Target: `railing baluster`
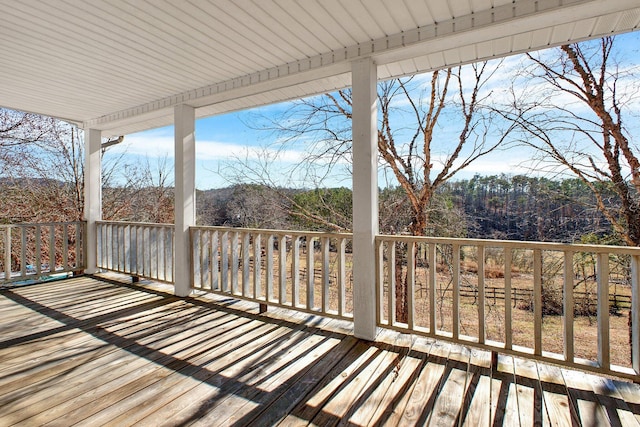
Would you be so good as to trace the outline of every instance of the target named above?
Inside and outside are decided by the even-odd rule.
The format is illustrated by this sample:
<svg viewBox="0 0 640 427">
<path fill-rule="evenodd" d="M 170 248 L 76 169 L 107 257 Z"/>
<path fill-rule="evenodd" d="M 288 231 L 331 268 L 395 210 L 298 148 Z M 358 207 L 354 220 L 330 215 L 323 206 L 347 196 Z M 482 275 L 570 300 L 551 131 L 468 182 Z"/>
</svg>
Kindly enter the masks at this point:
<svg viewBox="0 0 640 427">
<path fill-rule="evenodd" d="M 240 266 L 240 249 L 238 246 L 238 242 L 240 238 L 240 233 L 234 231 L 231 235 L 231 293 L 236 294 L 240 293 L 238 282 L 238 269 Z"/>
<path fill-rule="evenodd" d="M 121 238 L 120 242 L 121 246 L 121 267 L 123 271 L 127 273 L 130 271 L 130 267 L 127 265 L 128 259 L 128 243 L 129 239 L 128 237 L 130 233 L 130 228 L 127 224 L 120 225 L 121 231 Z"/>
<path fill-rule="evenodd" d="M 133 248 L 131 252 L 132 252 L 131 268 L 133 274 L 138 276 L 141 271 L 140 264 L 141 259 L 140 255 L 142 247 L 140 240 L 139 226 L 132 227 L 131 235 Z"/>
<path fill-rule="evenodd" d="M 159 234 L 160 232 L 160 228 L 156 226 L 152 226 L 150 229 L 151 238 L 150 253 L 150 258 L 151 262 L 150 269 L 150 277 L 156 281 L 160 276 L 160 261 L 159 263 L 160 252 L 159 248 L 160 242 Z"/>
<path fill-rule="evenodd" d="M 299 245 L 299 236 L 293 234 L 292 239 L 292 274 L 291 272 L 292 280 L 292 303 L 293 307 L 298 307 L 300 303 L 299 298 L 299 266 L 300 262 L 299 258 L 300 254 Z"/>
<path fill-rule="evenodd" d="M 144 230 L 142 226 L 138 225 L 136 228 L 136 244 L 137 244 L 136 248 L 137 252 L 136 257 L 136 275 L 143 277 L 144 275 L 144 249 L 145 243 L 144 234 Z"/>
<path fill-rule="evenodd" d="M 105 269 L 112 269 L 111 260 L 112 256 L 111 255 L 111 251 L 113 246 L 112 237 L 111 239 L 112 233 L 112 226 L 108 223 L 105 228 L 105 240 L 104 238 L 105 244 Z"/>
<path fill-rule="evenodd" d="M 135 232 L 132 230 L 133 226 L 127 225 L 125 230 L 124 239 L 123 243 L 125 247 L 124 252 L 124 261 L 125 271 L 130 272 L 134 270 L 134 266 L 133 263 L 136 257 L 132 255 L 132 251 L 135 247 L 133 241 L 132 234 Z M 102 224 L 98 224 L 98 227 L 102 227 Z M 100 231 L 98 231 L 98 235 L 100 235 Z M 98 259 L 100 259 L 100 255 L 98 255 Z"/>
<path fill-rule="evenodd" d="M 345 238 L 341 238 L 339 239 L 338 270 L 337 274 L 338 286 L 338 313 L 341 317 L 345 314 L 346 308 L 346 244 L 347 242 Z"/>
<path fill-rule="evenodd" d="M 149 232 L 149 270 L 148 277 L 156 281 L 159 277 L 159 260 L 158 262 L 159 254 L 159 227 L 155 226 L 148 226 Z"/>
<path fill-rule="evenodd" d="M 452 330 L 453 340 L 459 340 L 460 316 L 460 305 L 459 307 L 460 299 L 460 244 L 452 244 L 453 257 L 452 264 L 453 273 L 452 277 L 453 291 L 452 301 L 453 300 L 452 314 L 453 320 Z"/>
<path fill-rule="evenodd" d="M 131 226 L 127 224 L 124 226 L 123 235 L 123 260 L 124 268 L 126 272 L 132 272 L 131 263 Z"/>
<path fill-rule="evenodd" d="M 111 264 L 111 268 L 116 271 L 120 270 L 119 269 L 118 260 L 118 252 L 119 248 L 118 243 L 118 227 L 119 226 L 115 225 L 112 228 L 112 249 L 111 253 L 112 257 Z"/>
<path fill-rule="evenodd" d="M 4 257 L 5 281 L 9 281 L 12 275 L 11 260 L 11 255 L 12 251 L 11 244 L 11 226 L 7 224 L 4 228 L 5 246 L 4 244 L 5 255 Z"/>
<path fill-rule="evenodd" d="M 222 235 L 222 239 L 220 242 L 220 250 L 222 253 L 222 262 L 220 266 L 220 283 L 222 287 L 222 292 L 229 292 L 229 232 L 225 231 Z"/>
<path fill-rule="evenodd" d="M 175 269 L 175 256 L 173 248 L 174 248 L 174 233 L 175 231 L 173 227 L 171 227 L 168 232 L 168 238 L 166 250 L 169 251 L 169 256 L 170 274 L 167 281 L 173 282 L 174 273 Z"/>
<path fill-rule="evenodd" d="M 63 271 L 68 271 L 70 270 L 68 254 L 69 250 L 68 245 L 68 225 L 64 223 L 63 228 L 62 245 L 62 257 Z"/>
<path fill-rule="evenodd" d="M 153 277 L 153 253 L 152 249 L 154 245 L 152 229 L 148 227 L 145 227 L 146 244 L 145 245 L 145 276 L 149 277 Z"/>
<path fill-rule="evenodd" d="M 36 259 L 34 260 L 36 265 L 36 275 L 40 277 L 42 270 L 42 264 L 41 241 L 41 226 L 36 224 L 35 229 L 35 233 L 36 239 L 35 244 L 36 248 L 35 251 L 35 255 Z"/>
<path fill-rule="evenodd" d="M 111 266 L 111 258 L 112 242 L 111 238 L 112 234 L 112 228 L 109 224 L 105 229 L 105 238 L 104 242 L 105 254 L 105 268 L 110 270 Z"/>
<path fill-rule="evenodd" d="M 164 228 L 159 226 L 155 227 L 155 242 L 154 249 L 156 261 L 155 274 L 155 279 L 161 279 L 163 276 L 163 271 L 164 267 L 163 262 L 163 256 L 164 252 L 163 248 L 164 236 Z"/>
<path fill-rule="evenodd" d="M 508 350 L 512 349 L 513 342 L 512 341 L 513 334 L 512 327 L 512 285 L 511 280 L 512 258 L 512 249 L 506 246 L 503 248 L 504 254 L 504 275 L 505 297 L 505 348 Z"/>
<path fill-rule="evenodd" d="M 542 355 L 542 252 L 538 249 L 534 249 L 533 253 L 534 255 L 534 262 L 533 266 L 534 270 L 533 274 L 534 300 L 534 355 Z"/>
<path fill-rule="evenodd" d="M 479 343 L 484 344 L 486 339 L 485 322 L 485 249 L 485 245 L 478 245 L 477 249 L 478 277 L 478 339 Z"/>
<path fill-rule="evenodd" d="M 165 229 L 163 243 L 164 274 L 165 281 L 172 281 L 173 258 L 173 254 L 172 235 L 174 229 L 170 228 Z"/>
<path fill-rule="evenodd" d="M 138 252 L 137 227 L 130 224 L 127 228 L 127 232 L 125 237 L 126 241 L 127 248 L 125 251 L 125 266 L 129 265 L 128 266 L 128 273 L 133 277 L 137 277 L 138 267 Z"/>
<path fill-rule="evenodd" d="M 414 327 L 414 316 L 415 312 L 414 308 L 415 290 L 415 253 L 416 251 L 415 242 L 407 242 L 407 290 L 408 294 L 407 297 L 408 307 L 407 320 L 408 326 L 412 331 Z"/>
<path fill-rule="evenodd" d="M 429 267 L 428 276 L 429 302 L 429 333 L 431 336 L 435 336 L 437 330 L 436 315 L 436 302 L 437 282 L 436 251 L 436 243 L 429 243 L 428 248 L 428 263 Z"/>
<path fill-rule="evenodd" d="M 149 244 L 149 240 L 147 236 L 146 228 L 140 226 L 140 238 L 141 242 L 140 247 L 140 272 L 143 277 L 147 275 L 147 245 Z"/>
<path fill-rule="evenodd" d="M 118 225 L 117 224 L 114 228 L 115 234 L 114 232 L 115 246 L 113 249 L 114 251 L 114 263 L 113 268 L 117 271 L 122 272 L 122 269 L 120 265 L 120 232 L 122 231 L 122 227 Z"/>
<path fill-rule="evenodd" d="M 148 266 L 149 254 L 148 250 L 150 242 L 148 230 L 145 226 L 139 226 L 142 241 L 141 246 L 141 262 L 142 260 L 140 274 L 143 278 L 149 276 L 149 270 Z"/>
<path fill-rule="evenodd" d="M 204 249 L 206 244 L 205 239 L 206 232 L 197 229 L 193 241 L 193 254 L 192 258 L 196 268 L 195 269 L 193 279 L 194 285 L 197 284 L 199 289 L 205 289 L 206 271 L 206 265 L 207 261 L 205 257 L 205 251 Z"/>
<path fill-rule="evenodd" d="M 219 287 L 219 264 L 218 249 L 219 245 L 218 236 L 218 231 L 213 231 L 211 238 L 211 244 L 209 248 L 210 269 L 211 271 L 210 278 L 211 280 L 210 285 L 210 289 L 215 290 L 221 290 Z"/>
<path fill-rule="evenodd" d="M 573 290 L 574 280 L 573 263 L 574 253 L 570 251 L 565 251 L 564 254 L 563 300 L 563 330 L 564 352 L 564 359 L 569 362 L 574 362 L 574 347 L 573 343 L 574 337 L 574 333 L 573 329 L 574 325 L 574 299 Z"/>
<path fill-rule="evenodd" d="M 322 237 L 321 241 L 322 257 L 322 313 L 329 313 L 330 291 L 330 271 L 329 266 L 330 260 L 330 256 L 329 252 L 330 248 L 330 239 L 327 237 Z"/>
<path fill-rule="evenodd" d="M 266 294 L 265 299 L 268 303 L 274 299 L 274 282 L 273 284 L 274 278 L 274 238 L 274 234 L 269 234 L 267 239 L 266 246 Z"/>
<path fill-rule="evenodd" d="M 608 370 L 610 366 L 609 313 L 609 253 L 598 253 L 597 264 L 597 293 L 598 297 L 597 308 L 598 346 L 598 362 L 601 367 Z"/>
<path fill-rule="evenodd" d="M 164 260 L 164 253 L 165 255 L 164 245 L 165 237 L 164 237 L 166 229 L 163 227 L 157 227 L 157 241 L 156 245 L 157 261 L 157 279 L 164 279 L 164 271 L 165 267 Z"/>
<path fill-rule="evenodd" d="M 306 262 L 307 268 L 307 282 L 306 297 L 307 295 L 306 308 L 309 310 L 313 310 L 315 306 L 315 296 L 314 291 L 315 273 L 314 268 L 315 264 L 314 253 L 314 238 L 308 235 L 306 237 L 307 258 Z"/>
<path fill-rule="evenodd" d="M 396 251 L 395 249 L 396 245 L 395 241 L 390 241 L 387 248 L 388 252 L 388 294 L 387 292 L 388 300 L 388 318 L 387 316 L 388 325 L 393 326 L 396 320 L 396 278 L 395 280 L 396 268 Z"/>
<path fill-rule="evenodd" d="M 287 235 L 280 235 L 278 247 L 279 253 L 279 292 L 278 290 L 279 303 L 284 305 L 287 301 L 287 291 L 286 287 L 287 283 L 286 281 L 287 275 L 286 262 L 287 250 L 286 252 L 287 239 Z"/>
<path fill-rule="evenodd" d="M 86 267 L 86 252 L 89 248 L 86 248 L 86 229 L 87 225 L 83 222 L 84 223 L 76 223 L 76 263 L 75 268 L 80 269 Z"/>
<path fill-rule="evenodd" d="M 117 256 L 117 268 L 119 272 L 126 272 L 126 269 L 124 267 L 124 253 L 123 248 L 124 232 L 124 228 L 121 224 L 116 227 L 117 250 L 116 252 Z"/>
<path fill-rule="evenodd" d="M 27 277 L 27 227 L 20 227 L 20 277 Z"/>
<path fill-rule="evenodd" d="M 116 226 L 112 225 L 109 228 L 109 240 L 111 243 L 111 245 L 108 252 L 109 259 L 108 261 L 109 269 L 114 270 L 115 270 L 114 258 L 115 244 L 115 227 Z"/>
<path fill-rule="evenodd" d="M 253 289 L 253 298 L 259 298 L 262 296 L 261 279 L 262 272 L 261 263 L 261 234 L 257 233 L 254 236 L 253 246 L 254 260 L 253 264 L 254 268 Z"/>
<path fill-rule="evenodd" d="M 51 224 L 49 228 L 49 272 L 54 274 L 55 270 L 56 261 L 55 238 L 55 225 Z"/>
<path fill-rule="evenodd" d="M 121 260 L 124 272 L 129 273 L 131 270 L 130 259 L 131 227 L 128 225 L 122 225 L 122 242 L 121 240 L 122 247 L 122 260 Z"/>
<path fill-rule="evenodd" d="M 384 300 L 384 240 L 380 239 L 376 239 L 376 264 L 375 262 L 376 270 L 376 324 L 381 325 L 384 318 L 383 302 Z M 339 312 L 341 315 L 340 308 L 339 308 Z"/>
<path fill-rule="evenodd" d="M 242 285 L 241 294 L 246 297 L 249 296 L 250 268 L 250 236 L 249 232 L 243 232 L 242 235 Z"/>
</svg>

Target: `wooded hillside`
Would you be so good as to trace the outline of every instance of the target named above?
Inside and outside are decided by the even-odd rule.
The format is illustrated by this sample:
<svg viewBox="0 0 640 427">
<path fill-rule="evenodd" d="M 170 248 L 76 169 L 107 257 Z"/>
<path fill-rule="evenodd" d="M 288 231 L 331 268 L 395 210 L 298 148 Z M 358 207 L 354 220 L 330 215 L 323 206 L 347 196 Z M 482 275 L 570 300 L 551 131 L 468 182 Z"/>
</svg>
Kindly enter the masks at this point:
<svg viewBox="0 0 640 427">
<path fill-rule="evenodd" d="M 579 179 L 554 180 L 536 177 L 499 175 L 495 176 L 476 176 L 471 179 L 449 182 L 439 191 L 431 206 L 432 220 L 429 229 L 431 235 L 526 240 L 573 242 L 611 234 L 611 226 L 595 207 L 594 195 Z M 345 188 L 302 190 L 274 189 L 257 185 L 238 185 L 222 189 L 198 192 L 198 222 L 204 225 L 220 225 L 263 228 L 329 230 L 350 230 L 351 206 L 351 191 Z M 402 233 L 409 229 L 406 201 L 399 188 L 386 188 L 380 190 L 380 213 L 381 233 Z"/>
</svg>

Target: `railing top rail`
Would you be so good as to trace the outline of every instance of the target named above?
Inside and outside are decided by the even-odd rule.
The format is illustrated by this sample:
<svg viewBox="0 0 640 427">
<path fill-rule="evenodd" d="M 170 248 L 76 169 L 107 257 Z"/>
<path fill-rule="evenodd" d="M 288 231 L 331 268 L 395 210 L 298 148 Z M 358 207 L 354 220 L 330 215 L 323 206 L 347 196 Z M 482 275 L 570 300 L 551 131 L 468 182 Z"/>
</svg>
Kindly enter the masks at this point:
<svg viewBox="0 0 640 427">
<path fill-rule="evenodd" d="M 189 227 L 194 230 L 214 230 L 234 232 L 244 232 L 264 234 L 271 234 L 281 236 L 288 235 L 312 236 L 317 237 L 328 237 L 351 238 L 353 233 L 333 233 L 313 231 L 291 230 L 264 229 L 244 228 L 213 226 L 194 226 L 196 227 Z"/>
<path fill-rule="evenodd" d="M 175 224 L 163 223 L 157 223 L 141 222 L 125 221 L 105 220 L 96 221 L 97 224 L 104 225 L 120 225 L 124 226 L 129 225 L 143 226 L 154 227 L 169 227 L 173 228 Z"/>
<path fill-rule="evenodd" d="M 457 244 L 463 246 L 475 245 L 487 247 L 504 248 L 531 249 L 537 249 L 554 251 L 606 253 L 624 254 L 631 255 L 640 255 L 640 247 L 603 245 L 583 244 L 572 244 L 549 242 L 542 242 L 507 240 L 482 239 L 464 238 L 428 237 L 401 235 L 377 235 L 375 239 L 383 241 L 418 242 L 442 244 Z"/>
<path fill-rule="evenodd" d="M 4 224 L 0 224 L 0 228 L 3 229 L 10 227 L 31 227 L 54 226 L 66 225 L 77 224 L 83 224 L 87 222 L 83 220 L 78 220 L 76 221 L 57 221 L 53 222 L 31 223 L 20 223 Z"/>
</svg>

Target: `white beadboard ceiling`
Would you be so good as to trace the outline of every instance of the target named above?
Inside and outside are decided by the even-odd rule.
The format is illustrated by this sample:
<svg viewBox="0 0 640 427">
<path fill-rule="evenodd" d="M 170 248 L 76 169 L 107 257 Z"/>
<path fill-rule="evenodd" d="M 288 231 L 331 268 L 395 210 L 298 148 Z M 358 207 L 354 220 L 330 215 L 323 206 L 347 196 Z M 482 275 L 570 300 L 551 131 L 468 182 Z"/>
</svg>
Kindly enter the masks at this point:
<svg viewBox="0 0 640 427">
<path fill-rule="evenodd" d="M 62 118 L 83 126 L 103 130 L 103 136 L 119 135 L 171 124 L 174 105 L 185 103 L 197 107 L 198 118 L 333 90 L 350 86 L 350 62 L 370 55 L 378 65 L 380 79 L 414 73 L 637 29 L 640 23 L 640 0 L 187 0 L 0 0 L 0 106 Z"/>
</svg>

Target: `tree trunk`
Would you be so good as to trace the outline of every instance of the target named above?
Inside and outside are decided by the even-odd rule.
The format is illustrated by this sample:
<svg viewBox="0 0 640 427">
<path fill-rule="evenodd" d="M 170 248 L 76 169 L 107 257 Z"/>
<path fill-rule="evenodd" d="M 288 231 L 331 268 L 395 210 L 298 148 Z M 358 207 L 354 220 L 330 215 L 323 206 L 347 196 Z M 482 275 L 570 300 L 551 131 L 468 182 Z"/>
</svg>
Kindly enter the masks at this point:
<svg viewBox="0 0 640 427">
<path fill-rule="evenodd" d="M 396 321 L 403 323 L 408 323 L 408 299 L 409 285 L 408 264 L 410 261 L 408 255 L 408 244 L 401 243 L 397 243 L 395 249 L 396 249 L 395 266 L 395 303 Z M 413 220 L 410 227 L 410 232 L 412 236 L 425 236 L 428 220 L 428 216 L 425 212 L 413 211 Z M 414 259 L 414 268 L 416 268 L 416 259 Z"/>
</svg>

